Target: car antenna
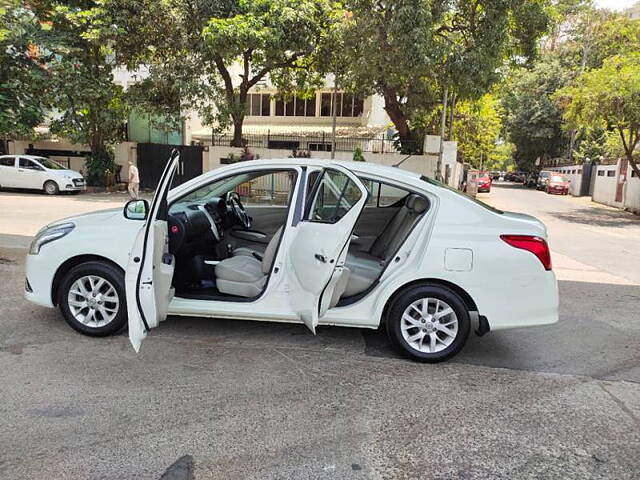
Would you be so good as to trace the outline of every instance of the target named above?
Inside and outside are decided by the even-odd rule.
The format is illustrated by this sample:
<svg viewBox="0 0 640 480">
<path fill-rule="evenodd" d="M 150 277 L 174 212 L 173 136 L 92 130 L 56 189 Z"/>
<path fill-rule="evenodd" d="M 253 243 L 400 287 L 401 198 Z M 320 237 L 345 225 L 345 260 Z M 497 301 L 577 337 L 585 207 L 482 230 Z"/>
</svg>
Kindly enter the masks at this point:
<svg viewBox="0 0 640 480">
<path fill-rule="evenodd" d="M 392 165 L 392 167 L 396 167 L 397 168 L 401 165 L 408 159 L 413 156 L 412 155 L 411 153 L 404 158 L 398 162 Z"/>
</svg>

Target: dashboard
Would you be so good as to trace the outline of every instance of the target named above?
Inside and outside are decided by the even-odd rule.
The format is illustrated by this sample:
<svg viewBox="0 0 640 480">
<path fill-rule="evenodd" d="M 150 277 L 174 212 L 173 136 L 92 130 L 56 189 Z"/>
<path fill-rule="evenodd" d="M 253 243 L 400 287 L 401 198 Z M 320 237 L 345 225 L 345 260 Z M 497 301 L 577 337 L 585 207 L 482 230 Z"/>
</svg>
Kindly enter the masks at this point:
<svg viewBox="0 0 640 480">
<path fill-rule="evenodd" d="M 190 253 L 191 250 L 204 240 L 210 243 L 220 241 L 223 236 L 224 228 L 228 222 L 227 218 L 228 210 L 225 200 L 219 197 L 210 198 L 205 203 L 175 204 L 171 206 L 168 217 L 169 235 L 169 245 L 170 251 L 177 255 Z"/>
</svg>

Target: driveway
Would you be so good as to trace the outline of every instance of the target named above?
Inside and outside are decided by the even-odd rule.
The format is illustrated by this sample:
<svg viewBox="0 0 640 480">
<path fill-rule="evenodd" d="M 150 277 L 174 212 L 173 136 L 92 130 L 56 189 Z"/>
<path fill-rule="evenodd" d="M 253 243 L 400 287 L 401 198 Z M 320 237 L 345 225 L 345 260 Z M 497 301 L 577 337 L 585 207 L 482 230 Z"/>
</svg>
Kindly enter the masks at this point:
<svg viewBox="0 0 640 480">
<path fill-rule="evenodd" d="M 22 297 L 24 248 L 0 248 L 0 276 L 3 280 L 0 309 L 0 478 L 113 479 L 181 479 L 280 478 L 341 479 L 637 478 L 640 471 L 640 322 L 640 289 L 628 269 L 600 268 L 602 264 L 561 240 L 583 231 L 583 224 L 539 208 L 546 194 L 514 188 L 495 188 L 485 198 L 506 208 L 547 216 L 561 296 L 560 323 L 548 327 L 489 333 L 481 339 L 472 335 L 464 351 L 450 363 L 424 366 L 397 357 L 381 332 L 323 326 L 314 337 L 302 326 L 216 319 L 170 318 L 145 340 L 140 354 L 135 354 L 124 334 L 102 339 L 83 337 L 69 328 L 57 312 L 26 303 Z M 20 204 L 25 216 L 36 208 L 41 221 L 74 213 L 50 207 L 50 197 L 28 196 L 24 202 L 10 194 L 1 194 L 0 213 Z M 598 225 L 584 233 L 600 240 L 589 244 L 588 251 L 618 259 L 620 247 L 611 245 L 611 232 L 624 234 L 626 226 Z M 119 206 L 125 202 L 119 197 L 93 200 L 84 196 L 54 199 L 74 210 Z M 568 205 L 565 214 L 595 207 L 564 198 L 551 198 Z M 28 236 L 40 227 L 24 219 L 20 236 Z M 611 211 L 611 218 L 635 228 L 627 216 Z M 638 238 L 618 238 L 629 249 Z M 2 221 L 0 230 L 19 231 Z"/>
</svg>

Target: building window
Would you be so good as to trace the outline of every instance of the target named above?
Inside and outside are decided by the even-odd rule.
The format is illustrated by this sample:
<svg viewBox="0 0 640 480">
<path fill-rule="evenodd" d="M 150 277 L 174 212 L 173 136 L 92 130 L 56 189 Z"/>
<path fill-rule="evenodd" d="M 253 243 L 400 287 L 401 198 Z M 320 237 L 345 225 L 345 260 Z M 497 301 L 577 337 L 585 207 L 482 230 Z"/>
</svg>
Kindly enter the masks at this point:
<svg viewBox="0 0 640 480">
<path fill-rule="evenodd" d="M 276 100 L 276 107 L 275 112 L 276 116 L 309 116 L 314 117 L 316 112 L 315 103 L 315 97 L 308 99 L 304 99 L 299 97 L 295 97 L 287 101 L 280 99 Z"/>
<path fill-rule="evenodd" d="M 364 99 L 355 97 L 353 94 L 340 92 L 336 94 L 336 116 L 343 117 L 358 117 L 362 115 L 363 109 L 363 105 Z M 321 100 L 321 116 L 326 117 L 332 116 L 332 93 L 322 93 Z"/>
<path fill-rule="evenodd" d="M 270 94 L 248 94 L 247 96 L 246 111 L 247 115 L 252 116 L 270 116 Z"/>
<path fill-rule="evenodd" d="M 614 170 L 611 170 L 607 171 L 607 176 L 609 177 L 613 177 L 615 176 L 615 172 Z"/>
<path fill-rule="evenodd" d="M 605 171 L 603 170 L 599 170 L 597 173 L 598 176 L 603 176 L 605 175 Z"/>
</svg>

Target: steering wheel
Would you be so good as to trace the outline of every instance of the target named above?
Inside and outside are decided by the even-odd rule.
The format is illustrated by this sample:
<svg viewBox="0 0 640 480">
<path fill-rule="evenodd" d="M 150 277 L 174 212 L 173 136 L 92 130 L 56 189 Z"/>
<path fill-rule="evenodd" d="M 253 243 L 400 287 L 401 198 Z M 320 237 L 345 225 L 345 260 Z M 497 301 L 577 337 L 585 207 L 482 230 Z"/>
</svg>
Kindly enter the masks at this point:
<svg viewBox="0 0 640 480">
<path fill-rule="evenodd" d="M 241 201 L 238 192 L 232 191 L 227 193 L 227 203 L 236 220 L 244 229 L 249 230 L 251 227 L 252 218 L 248 214 L 244 206 Z"/>
</svg>

